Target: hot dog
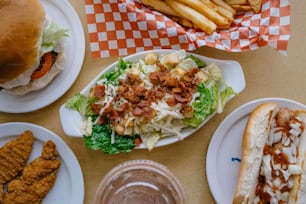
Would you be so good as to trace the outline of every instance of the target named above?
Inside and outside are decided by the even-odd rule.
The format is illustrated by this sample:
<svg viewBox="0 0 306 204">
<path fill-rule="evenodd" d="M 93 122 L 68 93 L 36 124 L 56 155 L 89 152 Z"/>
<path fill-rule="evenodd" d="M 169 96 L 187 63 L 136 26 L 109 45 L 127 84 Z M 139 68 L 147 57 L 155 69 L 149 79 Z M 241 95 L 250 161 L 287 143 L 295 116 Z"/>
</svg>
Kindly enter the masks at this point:
<svg viewBox="0 0 306 204">
<path fill-rule="evenodd" d="M 241 161 L 236 190 L 233 200 L 233 204 L 245 204 L 253 203 L 267 204 L 265 203 L 278 204 L 289 203 L 300 204 L 306 202 L 306 172 L 305 168 L 306 150 L 306 111 L 302 110 L 292 110 L 286 107 L 281 107 L 276 103 L 263 103 L 255 108 L 250 115 L 245 128 L 242 144 L 242 150 Z"/>
</svg>

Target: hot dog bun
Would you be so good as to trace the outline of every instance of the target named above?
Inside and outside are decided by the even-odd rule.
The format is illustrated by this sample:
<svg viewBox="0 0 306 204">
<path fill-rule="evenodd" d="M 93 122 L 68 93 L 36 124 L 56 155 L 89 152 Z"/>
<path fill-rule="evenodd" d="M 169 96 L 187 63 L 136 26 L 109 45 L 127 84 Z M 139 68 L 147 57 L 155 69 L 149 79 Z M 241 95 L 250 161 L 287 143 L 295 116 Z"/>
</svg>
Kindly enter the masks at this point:
<svg viewBox="0 0 306 204">
<path fill-rule="evenodd" d="M 250 203 L 248 202 L 254 200 L 254 193 L 261 164 L 263 155 L 263 148 L 268 136 L 268 129 L 273 113 L 277 106 L 277 103 L 266 103 L 256 107 L 249 117 L 249 119 L 246 126 L 242 143 L 242 151 L 240 168 L 237 187 L 236 188 L 236 192 L 234 198 L 233 204 Z"/>
<path fill-rule="evenodd" d="M 236 190 L 234 195 L 233 204 L 264 203 L 263 200 L 272 203 L 282 200 L 288 203 L 305 203 L 306 197 L 305 187 L 306 183 L 305 159 L 306 157 L 306 133 L 305 129 L 306 119 L 306 112 L 302 110 L 298 110 L 294 111 L 287 108 L 279 107 L 278 103 L 264 103 L 256 107 L 250 115 L 246 125 L 242 143 L 242 151 L 240 168 Z M 296 139 L 292 139 L 297 132 L 299 133 Z M 291 154 L 296 154 L 296 156 L 291 156 Z"/>
</svg>

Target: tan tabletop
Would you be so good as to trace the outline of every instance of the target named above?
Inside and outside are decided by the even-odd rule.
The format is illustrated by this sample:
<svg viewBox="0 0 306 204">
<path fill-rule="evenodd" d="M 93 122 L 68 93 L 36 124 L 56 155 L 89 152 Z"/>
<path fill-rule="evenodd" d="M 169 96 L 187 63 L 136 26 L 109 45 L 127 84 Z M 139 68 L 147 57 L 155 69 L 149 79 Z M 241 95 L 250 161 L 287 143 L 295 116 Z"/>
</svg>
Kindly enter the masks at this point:
<svg viewBox="0 0 306 204">
<path fill-rule="evenodd" d="M 45 127 L 59 135 L 71 148 L 75 154 L 79 162 L 83 172 L 85 185 L 85 197 L 84 204 L 92 203 L 96 189 L 100 181 L 109 170 L 118 164 L 125 161 L 135 159 L 150 159 L 161 163 L 168 167 L 180 180 L 184 187 L 188 199 L 188 203 L 193 204 L 214 203 L 207 181 L 205 160 L 208 146 L 213 133 L 221 122 L 228 114 L 241 105 L 252 100 L 265 97 L 279 97 L 292 99 L 300 102 L 306 104 L 306 96 L 305 92 L 306 82 L 306 26 L 305 19 L 306 1 L 290 1 L 291 7 L 291 37 L 289 43 L 288 56 L 281 55 L 276 51 L 269 47 L 261 48 L 255 51 L 240 53 L 230 53 L 206 47 L 201 48 L 195 51 L 196 53 L 214 58 L 236 60 L 241 64 L 246 78 L 246 89 L 227 104 L 223 113 L 216 116 L 197 132 L 191 136 L 180 142 L 167 146 L 154 149 L 151 153 L 146 150 L 136 150 L 130 153 L 115 155 L 106 155 L 99 151 L 87 150 L 82 138 L 69 137 L 64 134 L 59 119 L 59 108 L 69 97 L 83 89 L 85 85 L 93 79 L 99 72 L 112 63 L 118 58 L 93 59 L 90 54 L 88 42 L 87 29 L 83 1 L 79 0 L 69 0 L 79 15 L 82 22 L 86 37 L 86 54 L 83 66 L 80 74 L 71 88 L 58 100 L 52 104 L 40 110 L 34 112 L 22 114 L 16 114 L 0 113 L 0 123 L 11 122 L 25 122 L 34 123 Z"/>
</svg>

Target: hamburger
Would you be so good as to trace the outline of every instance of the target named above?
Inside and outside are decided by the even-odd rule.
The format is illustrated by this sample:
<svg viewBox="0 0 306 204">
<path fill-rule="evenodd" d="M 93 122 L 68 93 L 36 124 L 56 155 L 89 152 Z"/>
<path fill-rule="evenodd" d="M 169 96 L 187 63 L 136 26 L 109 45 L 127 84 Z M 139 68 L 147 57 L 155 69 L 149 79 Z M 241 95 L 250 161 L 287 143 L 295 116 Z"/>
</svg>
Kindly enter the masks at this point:
<svg viewBox="0 0 306 204">
<path fill-rule="evenodd" d="M 65 63 L 65 47 L 64 40 L 68 30 L 57 25 L 45 12 L 40 0 L 29 0 L 25 1 L 15 0 L 0 0 L 0 51 L 0 88 L 11 94 L 23 95 L 29 92 L 41 89 L 46 86 L 64 69 Z"/>
</svg>

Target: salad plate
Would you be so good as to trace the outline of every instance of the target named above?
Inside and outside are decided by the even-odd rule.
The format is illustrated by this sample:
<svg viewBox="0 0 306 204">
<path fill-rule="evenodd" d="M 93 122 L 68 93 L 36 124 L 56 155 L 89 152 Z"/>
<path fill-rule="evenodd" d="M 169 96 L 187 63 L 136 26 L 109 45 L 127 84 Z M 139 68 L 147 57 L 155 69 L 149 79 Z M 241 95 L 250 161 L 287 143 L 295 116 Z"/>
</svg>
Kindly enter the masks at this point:
<svg viewBox="0 0 306 204">
<path fill-rule="evenodd" d="M 77 14 L 71 4 L 66 0 L 57 1 L 41 0 L 41 2 L 45 9 L 47 15 L 49 15 L 60 26 L 68 29 L 68 37 L 65 38 L 66 50 L 66 55 L 67 61 L 64 69 L 48 86 L 43 89 L 26 94 L 22 96 L 14 95 L 1 91 L 0 94 L 0 111 L 10 113 L 22 113 L 34 111 L 42 108 L 52 103 L 62 96 L 71 86 L 76 79 L 81 69 L 83 62 L 85 51 L 85 41 L 83 27 Z"/>
<path fill-rule="evenodd" d="M 222 73 L 222 77 L 228 86 L 232 87 L 233 91 L 237 94 L 244 90 L 245 86 L 245 80 L 243 72 L 241 67 L 239 63 L 235 61 L 214 59 L 191 53 L 186 53 L 187 56 L 191 55 L 196 57 L 201 60 L 209 64 L 213 63 L 220 67 Z M 83 137 L 82 128 L 82 116 L 76 111 L 66 107 L 64 103 L 60 108 L 60 117 L 62 126 L 64 131 L 68 136 L 79 137 Z M 157 147 L 167 145 L 181 140 L 187 137 L 203 126 L 214 114 L 212 114 L 201 123 L 198 127 L 194 128 L 184 128 L 181 132 L 181 137 L 164 137 L 158 141 L 154 146 Z M 83 89 L 80 93 L 84 95 L 88 95 L 91 89 L 95 84 L 102 74 L 115 70 L 119 62 L 115 62 L 109 66 L 104 70 L 92 81 Z M 136 62 L 140 60 L 145 58 L 151 51 L 145 51 L 127 57 L 122 60 Z M 154 53 L 158 55 L 164 55 L 172 53 L 177 52 L 177 50 L 153 50 Z M 142 144 L 136 148 L 146 148 L 145 144 Z M 69 120 L 69 123 L 65 122 Z"/>
<path fill-rule="evenodd" d="M 290 99 L 282 98 L 261 98 L 247 103 L 241 106 L 232 112 L 224 119 L 216 130 L 209 144 L 206 159 L 206 172 L 209 186 L 216 203 L 231 204 L 233 199 L 238 179 L 241 156 L 241 145 L 245 127 L 250 113 L 261 103 L 270 102 L 275 102 L 284 107 L 288 107 L 291 109 L 302 109 L 306 110 L 306 106 L 303 104 Z"/>
<path fill-rule="evenodd" d="M 14 139 L 26 130 L 31 130 L 35 138 L 32 151 L 28 160 L 29 162 L 41 155 L 41 150 L 43 145 L 46 141 L 51 140 L 55 143 L 59 155 L 58 157 L 61 162 L 61 165 L 54 185 L 43 200 L 42 204 L 52 204 L 56 203 L 61 204 L 82 204 L 84 199 L 84 184 L 82 172 L 79 164 L 77 159 L 74 154 L 69 147 L 59 136 L 47 129 L 43 127 L 34 124 L 21 122 L 12 122 L 0 124 L 0 148 L 6 143 Z"/>
</svg>

